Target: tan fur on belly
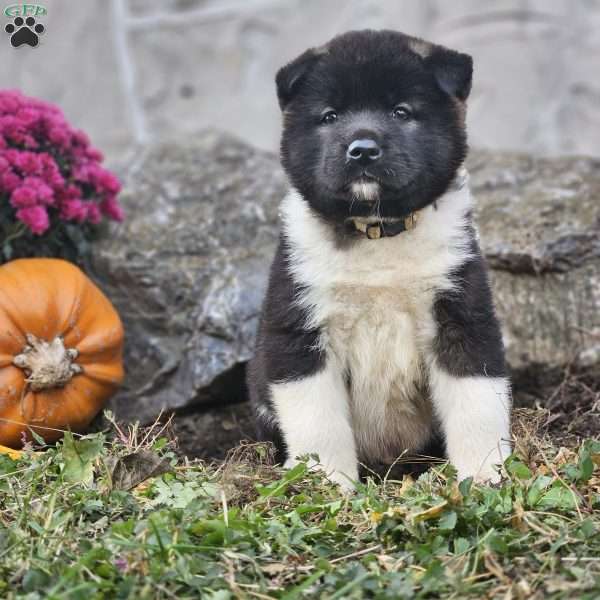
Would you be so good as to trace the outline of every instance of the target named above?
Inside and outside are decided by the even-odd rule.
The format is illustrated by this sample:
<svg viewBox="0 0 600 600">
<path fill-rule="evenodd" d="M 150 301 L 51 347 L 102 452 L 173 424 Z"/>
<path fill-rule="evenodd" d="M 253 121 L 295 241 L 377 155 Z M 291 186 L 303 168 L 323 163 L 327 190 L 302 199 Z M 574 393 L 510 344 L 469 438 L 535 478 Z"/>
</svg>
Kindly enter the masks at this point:
<svg viewBox="0 0 600 600">
<path fill-rule="evenodd" d="M 432 408 L 424 389 L 424 376 L 421 356 L 416 344 L 417 336 L 415 313 L 407 311 L 406 295 L 376 288 L 341 286 L 334 291 L 336 309 L 324 327 L 327 343 L 343 371 L 349 375 L 350 408 L 358 453 L 361 459 L 391 462 L 406 449 L 418 450 L 423 441 L 429 438 Z"/>
</svg>

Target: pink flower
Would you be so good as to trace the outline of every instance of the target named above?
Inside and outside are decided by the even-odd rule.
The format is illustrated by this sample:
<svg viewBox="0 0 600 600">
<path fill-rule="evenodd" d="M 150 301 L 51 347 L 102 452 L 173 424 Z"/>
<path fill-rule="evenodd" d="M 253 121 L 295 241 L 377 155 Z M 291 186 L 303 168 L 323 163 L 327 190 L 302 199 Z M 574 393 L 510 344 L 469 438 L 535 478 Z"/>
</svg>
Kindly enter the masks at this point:
<svg viewBox="0 0 600 600">
<path fill-rule="evenodd" d="M 0 203 L 9 203 L 14 219 L 25 223 L 33 233 L 40 235 L 63 222 L 98 224 L 104 218 L 119 221 L 125 217 L 117 198 L 121 185 L 117 178 L 101 166 L 102 154 L 92 146 L 86 134 L 70 125 L 59 108 L 42 100 L 25 96 L 17 90 L 0 90 Z"/>
<path fill-rule="evenodd" d="M 95 182 L 97 189 L 115 196 L 120 191 L 121 187 L 119 180 L 111 173 L 99 167 L 96 173 Z"/>
<path fill-rule="evenodd" d="M 42 166 L 39 154 L 27 151 L 23 151 L 13 155 L 13 166 L 20 170 L 23 175 L 36 175 L 40 173 Z"/>
<path fill-rule="evenodd" d="M 118 203 L 115 196 L 110 196 L 101 202 L 100 207 L 101 210 L 104 215 L 114 220 L 119 222 L 123 221 L 124 217 L 124 212 L 122 208 Z"/>
<path fill-rule="evenodd" d="M 97 150 L 97 149 L 90 146 L 85 150 L 85 155 L 87 159 L 99 162 L 101 162 L 104 160 L 104 156 L 101 151 Z"/>
<path fill-rule="evenodd" d="M 114 560 L 113 563 L 117 570 L 123 573 L 127 572 L 129 568 L 129 564 L 126 558 L 121 556 L 117 556 Z"/>
<path fill-rule="evenodd" d="M 21 183 L 21 179 L 13 172 L 9 170 L 4 172 L 0 177 L 0 195 L 3 193 L 9 194 Z"/>
<path fill-rule="evenodd" d="M 101 221 L 102 217 L 100 209 L 98 205 L 92 202 L 86 202 L 85 206 L 87 210 L 87 219 L 93 224 L 97 224 Z"/>
<path fill-rule="evenodd" d="M 92 167 L 89 164 L 78 162 L 72 170 L 72 175 L 75 180 L 82 183 L 90 183 L 90 176 Z"/>
<path fill-rule="evenodd" d="M 31 207 L 37 204 L 37 197 L 36 193 L 34 189 L 26 186 L 21 185 L 14 190 L 11 195 L 10 199 L 11 205 L 15 208 Z"/>
<path fill-rule="evenodd" d="M 73 132 L 73 140 L 74 144 L 87 148 L 90 142 L 88 137 L 83 131 L 77 130 Z"/>
<path fill-rule="evenodd" d="M 22 98 L 21 93 L 15 90 L 5 92 L 0 99 L 0 115 L 8 113 L 15 113 L 18 109 L 20 105 L 20 101 Z"/>
<path fill-rule="evenodd" d="M 62 190 L 66 185 L 65 181 L 52 157 L 46 153 L 40 153 L 38 156 L 40 164 L 40 177 L 44 179 L 48 184 L 51 187 L 56 191 Z"/>
<path fill-rule="evenodd" d="M 23 181 L 23 186 L 31 187 L 35 192 L 39 200 L 40 204 L 51 205 L 54 201 L 54 193 L 51 187 L 46 184 L 43 179 L 36 177 L 26 177 Z"/>
<path fill-rule="evenodd" d="M 46 205 L 50 205 L 54 203 L 54 192 L 44 181 L 36 177 L 26 177 L 12 193 L 10 200 L 12 206 L 16 208 L 23 207 L 32 206 L 36 204 Z"/>
<path fill-rule="evenodd" d="M 69 200 L 75 199 L 80 200 L 82 197 L 82 193 L 81 189 L 77 186 L 73 184 L 68 185 L 63 187 L 59 190 L 58 194 L 60 203 Z"/>
<path fill-rule="evenodd" d="M 17 218 L 27 225 L 34 234 L 41 235 L 49 228 L 49 219 L 48 214 L 45 208 L 40 206 L 34 206 L 32 207 L 22 208 L 18 210 L 16 214 Z"/>
<path fill-rule="evenodd" d="M 52 126 L 48 132 L 48 138 L 50 142 L 62 148 L 68 146 L 69 137 L 68 132 L 64 129 L 57 126 Z"/>
<path fill-rule="evenodd" d="M 86 218 L 88 214 L 88 210 L 85 204 L 81 200 L 75 199 L 67 199 L 61 203 L 60 215 L 63 219 L 71 221 L 74 220 L 82 223 Z"/>
<path fill-rule="evenodd" d="M 80 222 L 85 221 L 87 216 L 87 208 L 81 199 L 81 189 L 74 185 L 70 185 L 60 190 L 58 200 L 60 208 L 60 217 L 69 221 L 74 220 Z"/>
</svg>

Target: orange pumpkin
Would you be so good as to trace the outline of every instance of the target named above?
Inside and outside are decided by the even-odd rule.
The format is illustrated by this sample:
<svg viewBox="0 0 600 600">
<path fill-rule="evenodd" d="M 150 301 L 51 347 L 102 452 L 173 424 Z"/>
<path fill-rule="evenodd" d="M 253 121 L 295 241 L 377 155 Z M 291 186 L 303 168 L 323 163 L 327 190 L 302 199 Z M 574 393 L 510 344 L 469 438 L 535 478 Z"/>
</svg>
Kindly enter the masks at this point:
<svg viewBox="0 0 600 600">
<path fill-rule="evenodd" d="M 14 448 L 21 447 L 23 434 L 30 439 L 30 427 L 49 442 L 60 438 L 64 429 L 83 431 L 123 380 L 122 352 L 123 348 L 123 328 L 117 312 L 101 291 L 74 265 L 63 260 L 42 258 L 13 260 L 0 267 L 0 443 Z"/>
</svg>

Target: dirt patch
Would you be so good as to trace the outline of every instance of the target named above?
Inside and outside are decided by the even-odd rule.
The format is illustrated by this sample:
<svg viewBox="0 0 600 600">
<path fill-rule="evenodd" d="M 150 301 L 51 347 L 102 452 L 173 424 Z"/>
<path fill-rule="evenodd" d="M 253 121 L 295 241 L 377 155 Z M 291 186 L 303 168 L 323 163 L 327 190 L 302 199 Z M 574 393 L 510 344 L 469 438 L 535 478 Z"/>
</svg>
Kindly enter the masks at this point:
<svg viewBox="0 0 600 600">
<path fill-rule="evenodd" d="M 193 412 L 175 415 L 170 430 L 171 436 L 177 440 L 177 450 L 179 454 L 192 458 L 200 458 L 206 460 L 224 460 L 231 449 L 236 447 L 243 440 L 254 440 L 255 436 L 251 408 L 249 402 L 244 402 L 223 407 L 209 409 L 202 412 Z"/>
<path fill-rule="evenodd" d="M 573 436 L 577 438 L 598 437 L 600 433 L 600 377 L 583 374 L 572 374 L 567 371 L 562 381 L 556 388 L 549 398 L 547 406 L 551 414 L 549 425 L 550 432 L 555 436 L 569 438 Z"/>
<path fill-rule="evenodd" d="M 577 370 L 568 365 L 562 372 L 538 372 L 535 376 L 528 379 L 515 379 L 515 406 L 534 408 L 541 414 L 545 415 L 542 427 L 555 441 L 556 445 L 575 446 L 584 438 L 598 438 L 600 434 L 600 372 L 598 368 L 583 370 Z"/>
</svg>

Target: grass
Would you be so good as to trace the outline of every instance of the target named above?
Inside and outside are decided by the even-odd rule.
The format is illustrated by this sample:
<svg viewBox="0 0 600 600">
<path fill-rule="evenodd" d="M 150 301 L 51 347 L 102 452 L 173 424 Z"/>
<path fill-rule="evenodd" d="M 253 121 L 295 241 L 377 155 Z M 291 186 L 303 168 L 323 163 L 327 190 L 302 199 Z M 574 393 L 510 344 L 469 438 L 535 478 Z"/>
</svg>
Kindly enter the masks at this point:
<svg viewBox="0 0 600 600">
<path fill-rule="evenodd" d="M 556 446 L 542 430 L 543 411 L 519 411 L 514 430 L 519 443 L 504 468 L 506 478 L 500 487 L 477 486 L 468 481 L 457 483 L 452 467 L 441 464 L 416 480 L 369 479 L 354 495 L 345 497 L 319 473 L 308 471 L 303 463 L 287 473 L 271 465 L 267 446 L 246 444 L 235 449 L 224 463 L 191 462 L 177 456 L 161 425 L 144 430 L 134 426 L 76 438 L 68 433 L 63 442 L 38 454 L 29 448 L 18 460 L 0 455 L 0 597 L 9 599 L 180 598 L 234 599 L 241 598 L 327 599 L 368 598 L 600 598 L 600 441 L 587 440 L 569 448 Z"/>
</svg>

